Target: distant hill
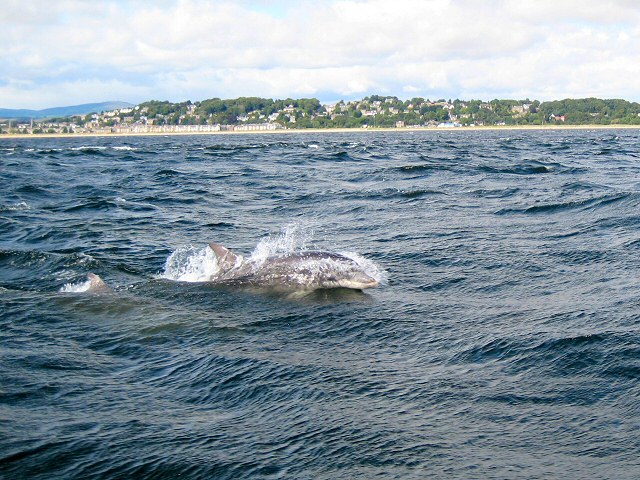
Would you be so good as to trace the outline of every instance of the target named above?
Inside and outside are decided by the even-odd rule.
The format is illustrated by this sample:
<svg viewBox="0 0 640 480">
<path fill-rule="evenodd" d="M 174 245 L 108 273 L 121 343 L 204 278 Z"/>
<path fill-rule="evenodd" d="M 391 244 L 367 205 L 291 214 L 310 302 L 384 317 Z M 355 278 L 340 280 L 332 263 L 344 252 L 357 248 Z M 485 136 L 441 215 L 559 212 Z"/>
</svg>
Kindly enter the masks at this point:
<svg viewBox="0 0 640 480">
<path fill-rule="evenodd" d="M 40 110 L 18 109 L 8 109 L 0 108 L 0 118 L 5 119 L 38 119 L 56 117 L 63 117 L 75 115 L 83 115 L 94 112 L 99 113 L 103 111 L 109 111 L 121 108 L 133 107 L 134 105 L 126 102 L 116 101 L 108 101 L 110 102 L 93 103 L 71 106 L 57 107 Z"/>
</svg>

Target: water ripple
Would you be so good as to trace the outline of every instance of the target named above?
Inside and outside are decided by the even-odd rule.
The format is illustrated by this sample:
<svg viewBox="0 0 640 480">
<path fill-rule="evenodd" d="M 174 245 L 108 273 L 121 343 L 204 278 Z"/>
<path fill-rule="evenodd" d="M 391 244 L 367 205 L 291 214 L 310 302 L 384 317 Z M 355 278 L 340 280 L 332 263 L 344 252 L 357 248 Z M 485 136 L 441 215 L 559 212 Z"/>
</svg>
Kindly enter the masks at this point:
<svg viewBox="0 0 640 480">
<path fill-rule="evenodd" d="M 640 274 L 638 131 L 449 131 L 101 138 L 2 139 L 0 218 L 0 477 L 14 478 L 548 478 L 637 478 L 640 472 L 637 438 L 640 365 L 636 279 Z M 261 249 L 307 248 L 356 253 L 382 270 L 389 282 L 371 291 L 319 291 L 301 298 L 203 283 L 176 282 L 161 278 L 172 252 L 200 252 L 213 240 L 248 255 Z M 62 287 L 87 282 L 88 271 L 100 275 L 109 287 L 104 292 L 78 292 Z M 277 237 L 283 226 L 297 233 Z"/>
</svg>

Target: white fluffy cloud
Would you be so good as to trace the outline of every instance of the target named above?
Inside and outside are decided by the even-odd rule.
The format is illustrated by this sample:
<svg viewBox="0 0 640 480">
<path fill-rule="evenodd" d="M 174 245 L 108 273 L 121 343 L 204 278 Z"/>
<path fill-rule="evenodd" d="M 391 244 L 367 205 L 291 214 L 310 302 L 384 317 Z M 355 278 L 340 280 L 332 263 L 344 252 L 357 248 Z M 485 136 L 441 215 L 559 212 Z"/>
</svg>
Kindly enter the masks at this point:
<svg viewBox="0 0 640 480">
<path fill-rule="evenodd" d="M 153 98 L 175 100 L 252 95 L 275 97 L 318 96 L 322 101 L 357 97 L 371 93 L 438 98 L 532 98 L 545 99 L 588 96 L 640 99 L 640 71 L 636 59 L 640 36 L 640 9 L 634 0 L 595 1 L 581 0 L 427 0 L 423 1 L 349 0 L 292 2 L 176 0 L 87 2 L 79 0 L 5 0 L 0 11 L 0 25 L 5 41 L 0 53 L 0 106 L 36 108 L 93 101 L 121 99 L 136 102 Z"/>
</svg>

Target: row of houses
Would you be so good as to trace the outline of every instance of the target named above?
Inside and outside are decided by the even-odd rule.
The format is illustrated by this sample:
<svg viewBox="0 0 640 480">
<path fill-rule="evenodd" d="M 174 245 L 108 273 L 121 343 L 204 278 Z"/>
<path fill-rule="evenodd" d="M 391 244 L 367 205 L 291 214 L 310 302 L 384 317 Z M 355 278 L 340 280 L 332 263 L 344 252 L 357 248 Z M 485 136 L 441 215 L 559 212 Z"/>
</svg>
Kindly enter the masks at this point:
<svg viewBox="0 0 640 480">
<path fill-rule="evenodd" d="M 119 125 L 111 128 L 111 133 L 198 133 L 228 131 L 271 131 L 284 128 L 281 125 L 273 123 L 262 123 L 259 124 L 223 125 L 219 124 L 211 125 L 207 124 L 199 125 L 161 125 L 145 124 Z"/>
</svg>

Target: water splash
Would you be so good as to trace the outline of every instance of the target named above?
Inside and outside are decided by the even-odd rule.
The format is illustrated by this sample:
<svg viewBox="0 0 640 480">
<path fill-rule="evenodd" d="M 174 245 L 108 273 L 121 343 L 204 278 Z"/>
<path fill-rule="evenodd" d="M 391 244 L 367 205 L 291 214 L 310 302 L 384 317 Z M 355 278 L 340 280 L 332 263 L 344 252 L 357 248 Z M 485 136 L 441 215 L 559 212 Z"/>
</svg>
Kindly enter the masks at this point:
<svg viewBox="0 0 640 480">
<path fill-rule="evenodd" d="M 22 201 L 15 204 L 4 206 L 0 205 L 0 211 L 9 211 L 26 210 L 30 210 L 31 206 L 25 202 L 23 201 Z"/>
<path fill-rule="evenodd" d="M 169 255 L 165 263 L 163 273 L 158 277 L 169 280 L 187 282 L 204 282 L 213 280 L 220 271 L 215 254 L 208 246 L 202 247 L 197 247 L 189 245 L 177 249 Z M 278 234 L 268 236 L 260 240 L 249 257 L 245 260 L 242 256 L 238 255 L 237 267 L 246 262 L 255 270 L 259 269 L 268 258 L 288 255 L 313 249 L 312 241 L 314 234 L 313 229 L 304 223 L 294 223 L 283 226 Z M 320 276 L 330 271 L 349 271 L 352 267 L 332 259 L 310 259 L 309 262 L 300 264 L 300 271 L 293 275 L 300 275 L 299 284 L 309 283 L 309 276 Z M 381 284 L 387 284 L 387 272 L 374 262 L 357 253 L 348 251 L 339 253 L 352 260 L 369 276 L 373 278 Z"/>
<path fill-rule="evenodd" d="M 60 292 L 65 293 L 81 293 L 89 291 L 91 287 L 91 282 L 88 278 L 87 280 L 82 282 L 76 283 L 68 283 L 64 285 L 64 286 L 60 288 Z"/>
<path fill-rule="evenodd" d="M 260 264 L 264 262 L 267 258 L 275 256 L 280 256 L 300 251 L 309 250 L 314 233 L 310 226 L 299 223 L 292 223 L 282 227 L 279 234 L 275 235 L 269 235 L 258 242 L 250 257 L 253 262 Z"/>
<path fill-rule="evenodd" d="M 388 273 L 379 265 L 373 261 L 364 257 L 356 252 L 345 251 L 341 251 L 340 254 L 352 260 L 358 264 L 366 274 L 373 278 L 381 285 L 388 285 Z"/>
<path fill-rule="evenodd" d="M 160 278 L 177 281 L 190 282 L 201 282 L 208 281 L 219 272 L 219 266 L 214 252 L 207 246 L 203 248 L 199 248 L 189 245 L 177 249 L 168 257 L 165 263 L 164 270 Z"/>
<path fill-rule="evenodd" d="M 202 282 L 211 280 L 220 270 L 215 254 L 208 246 L 201 248 L 190 245 L 176 249 L 166 260 L 163 273 L 159 277 L 170 280 L 188 282 Z M 312 237 L 312 232 L 299 224 L 289 224 L 281 229 L 280 234 L 266 237 L 259 242 L 250 256 L 250 261 L 258 266 L 263 263 L 269 257 L 287 254 L 306 249 Z M 243 257 L 239 256 L 239 261 L 243 261 Z"/>
</svg>

